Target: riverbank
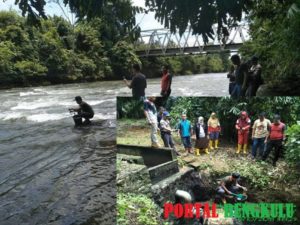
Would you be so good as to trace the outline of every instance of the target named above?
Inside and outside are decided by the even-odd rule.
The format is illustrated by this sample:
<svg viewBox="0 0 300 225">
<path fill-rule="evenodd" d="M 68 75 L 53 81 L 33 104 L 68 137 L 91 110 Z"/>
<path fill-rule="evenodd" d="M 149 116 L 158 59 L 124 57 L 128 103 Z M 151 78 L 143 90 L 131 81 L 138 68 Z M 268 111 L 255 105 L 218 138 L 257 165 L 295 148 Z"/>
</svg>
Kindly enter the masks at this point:
<svg viewBox="0 0 300 225">
<path fill-rule="evenodd" d="M 284 203 L 289 202 L 296 204 L 297 208 L 297 218 L 300 219 L 300 198 L 299 191 L 300 183 L 298 179 L 300 175 L 297 169 L 289 166 L 284 160 L 280 160 L 276 168 L 272 167 L 270 162 L 253 161 L 248 155 L 235 155 L 236 147 L 221 140 L 220 143 L 220 147 L 218 150 L 214 150 L 208 155 L 202 152 L 201 156 L 189 155 L 186 154 L 181 144 L 180 138 L 175 134 L 173 135 L 177 148 L 182 155 L 178 158 L 179 167 L 182 168 L 191 167 L 195 169 L 203 176 L 208 178 L 212 188 L 214 191 L 218 184 L 217 180 L 225 176 L 230 174 L 234 171 L 238 171 L 241 175 L 243 184 L 247 186 L 248 190 L 248 201 L 253 203 L 258 202 L 280 202 Z M 117 144 L 135 145 L 142 146 L 150 146 L 150 130 L 145 120 L 135 120 L 123 119 L 117 121 Z M 160 137 L 159 141 L 162 146 L 162 141 Z"/>
</svg>

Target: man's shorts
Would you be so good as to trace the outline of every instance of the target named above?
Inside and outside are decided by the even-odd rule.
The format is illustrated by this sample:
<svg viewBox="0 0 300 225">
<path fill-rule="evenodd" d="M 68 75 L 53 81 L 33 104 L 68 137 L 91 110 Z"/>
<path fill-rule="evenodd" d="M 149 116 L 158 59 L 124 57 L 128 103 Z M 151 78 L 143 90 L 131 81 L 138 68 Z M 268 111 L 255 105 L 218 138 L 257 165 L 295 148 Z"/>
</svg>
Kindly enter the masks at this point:
<svg viewBox="0 0 300 225">
<path fill-rule="evenodd" d="M 191 140 L 190 136 L 188 137 L 184 137 L 180 138 L 182 139 L 182 142 L 185 148 L 191 148 L 192 146 Z"/>
<path fill-rule="evenodd" d="M 217 131 L 215 132 L 211 132 L 209 136 L 210 140 L 215 140 L 219 139 L 219 133 L 221 133 Z"/>
</svg>

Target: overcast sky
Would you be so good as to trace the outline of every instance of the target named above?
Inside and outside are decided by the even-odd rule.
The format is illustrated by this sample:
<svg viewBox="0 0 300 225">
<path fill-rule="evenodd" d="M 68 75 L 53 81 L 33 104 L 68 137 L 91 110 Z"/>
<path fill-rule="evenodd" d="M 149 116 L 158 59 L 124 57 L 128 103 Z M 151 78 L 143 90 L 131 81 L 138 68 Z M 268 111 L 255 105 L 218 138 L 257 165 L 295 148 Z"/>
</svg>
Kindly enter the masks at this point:
<svg viewBox="0 0 300 225">
<path fill-rule="evenodd" d="M 146 15 L 140 14 L 136 16 L 136 20 L 137 24 L 139 24 L 142 30 L 146 30 L 150 29 L 161 28 L 163 27 L 160 23 L 155 20 L 153 11 Z M 63 16 L 63 13 L 59 6 L 53 3 L 49 4 L 47 4 L 45 9 L 47 14 L 52 15 L 56 15 Z M 0 10 L 6 10 L 13 9 L 19 11 L 20 11 L 18 7 L 14 4 L 15 0 L 0 0 Z M 145 1 L 143 0 L 132 0 L 133 4 L 137 6 L 144 7 L 145 7 Z"/>
</svg>

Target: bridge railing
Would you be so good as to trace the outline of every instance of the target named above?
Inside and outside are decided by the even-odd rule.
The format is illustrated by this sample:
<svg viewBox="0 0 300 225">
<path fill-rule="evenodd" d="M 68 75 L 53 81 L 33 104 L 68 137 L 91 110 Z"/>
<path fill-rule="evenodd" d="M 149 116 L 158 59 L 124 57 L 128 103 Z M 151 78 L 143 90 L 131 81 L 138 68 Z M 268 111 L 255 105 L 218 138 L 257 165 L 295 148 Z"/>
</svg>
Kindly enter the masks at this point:
<svg viewBox="0 0 300 225">
<path fill-rule="evenodd" d="M 182 36 L 179 35 L 179 32 L 175 33 L 171 33 L 170 29 L 163 29 L 145 30 L 141 32 L 141 35 L 135 44 L 136 53 L 140 56 L 152 56 L 182 54 L 195 54 L 227 50 L 232 51 L 237 51 L 242 44 L 249 39 L 248 29 L 248 25 L 239 25 L 239 26 L 225 30 L 222 35 L 218 35 L 216 26 L 213 27 L 214 35 L 214 39 L 209 39 L 209 43 L 205 44 L 201 35 L 193 35 L 193 31 L 190 27 L 184 32 Z"/>
</svg>

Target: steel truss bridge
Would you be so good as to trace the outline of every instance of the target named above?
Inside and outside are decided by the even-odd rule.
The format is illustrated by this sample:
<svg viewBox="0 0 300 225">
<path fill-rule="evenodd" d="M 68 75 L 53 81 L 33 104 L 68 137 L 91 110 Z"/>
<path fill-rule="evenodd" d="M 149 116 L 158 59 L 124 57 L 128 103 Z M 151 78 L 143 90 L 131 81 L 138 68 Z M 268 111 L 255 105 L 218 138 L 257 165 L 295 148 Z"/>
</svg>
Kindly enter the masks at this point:
<svg viewBox="0 0 300 225">
<path fill-rule="evenodd" d="M 204 54 L 224 52 L 237 52 L 240 47 L 242 46 L 245 41 L 249 40 L 248 27 L 247 25 L 240 25 L 233 28 L 229 28 L 227 35 L 223 35 L 220 37 L 217 33 L 217 27 L 215 26 L 213 27 L 214 35 L 214 39 L 209 39 L 209 41 L 206 45 L 204 42 L 201 35 L 193 35 L 193 31 L 190 27 L 180 36 L 178 32 L 173 34 L 169 29 L 161 29 L 147 30 L 141 31 L 141 34 L 139 38 L 135 43 L 135 47 L 137 55 L 141 57 L 156 56 L 171 56 L 189 54 Z"/>
</svg>

